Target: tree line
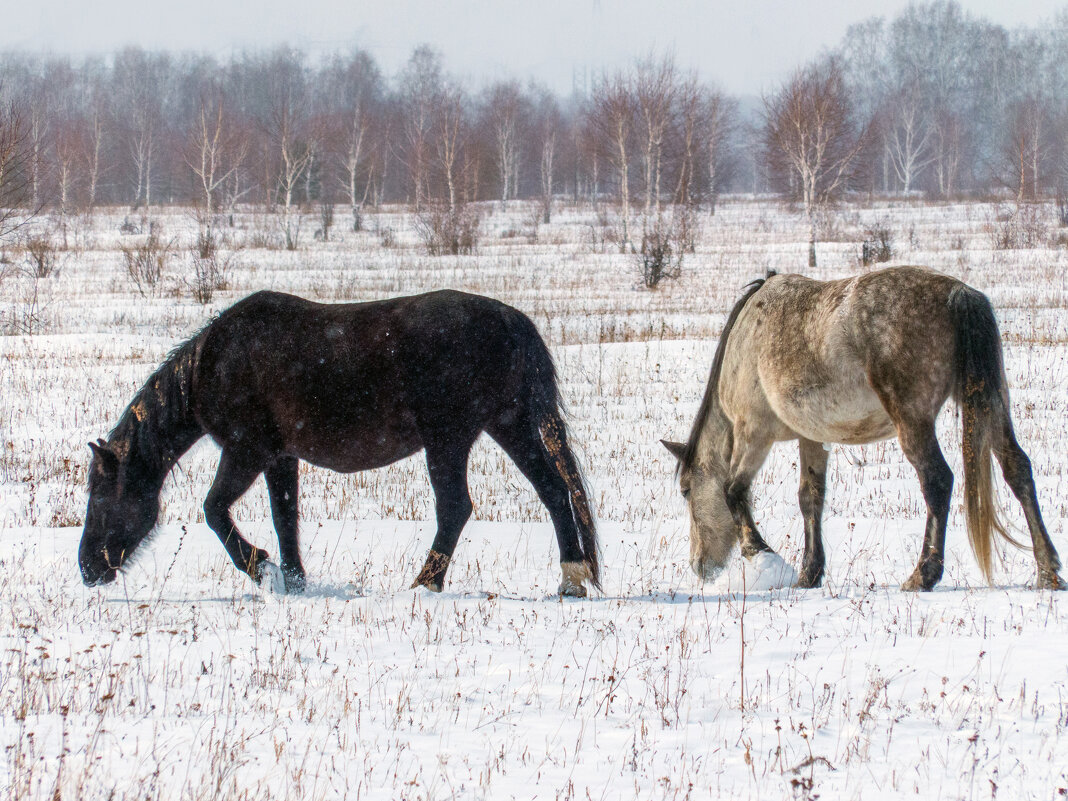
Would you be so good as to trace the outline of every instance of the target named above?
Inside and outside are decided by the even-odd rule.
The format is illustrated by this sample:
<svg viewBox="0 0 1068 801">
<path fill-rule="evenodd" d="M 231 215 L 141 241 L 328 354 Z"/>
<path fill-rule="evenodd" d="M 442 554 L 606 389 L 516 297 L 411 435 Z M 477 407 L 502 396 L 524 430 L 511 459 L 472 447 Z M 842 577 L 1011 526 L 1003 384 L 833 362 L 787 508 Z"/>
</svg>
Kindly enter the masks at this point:
<svg viewBox="0 0 1068 801">
<path fill-rule="evenodd" d="M 875 18 L 851 27 L 838 47 L 796 72 L 758 103 L 731 96 L 665 56 L 652 55 L 597 77 L 588 90 L 561 97 L 536 84 L 506 79 L 475 90 L 449 75 L 440 55 L 426 45 L 416 48 L 399 74 L 386 77 L 368 52 L 356 51 L 313 61 L 294 48 L 244 53 L 228 59 L 127 48 L 109 57 L 80 60 L 15 53 L 0 55 L 0 210 L 0 229 L 14 208 L 51 208 L 63 215 L 104 205 L 193 204 L 213 213 L 231 212 L 241 203 L 263 204 L 287 218 L 312 204 L 344 205 L 358 229 L 364 208 L 387 202 L 455 208 L 471 201 L 526 199 L 538 201 L 547 221 L 556 197 L 620 202 L 623 244 L 632 238 L 632 213 L 655 219 L 664 205 L 704 206 L 713 212 L 719 193 L 781 191 L 811 209 L 840 192 L 921 194 L 942 197 L 997 191 L 1025 200 L 1054 195 L 1063 199 L 1068 185 L 1068 12 L 1044 28 L 1007 30 L 943 1 L 911 6 L 891 21 Z"/>
</svg>

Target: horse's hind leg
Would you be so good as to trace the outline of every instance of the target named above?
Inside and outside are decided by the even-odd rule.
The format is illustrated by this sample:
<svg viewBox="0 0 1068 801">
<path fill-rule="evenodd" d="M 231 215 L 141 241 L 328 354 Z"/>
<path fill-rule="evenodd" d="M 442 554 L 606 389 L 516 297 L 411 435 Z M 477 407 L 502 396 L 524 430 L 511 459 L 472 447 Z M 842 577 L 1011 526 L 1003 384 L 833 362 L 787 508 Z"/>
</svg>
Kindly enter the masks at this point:
<svg viewBox="0 0 1068 801">
<path fill-rule="evenodd" d="M 1038 570 L 1037 587 L 1044 589 L 1065 589 L 1065 582 L 1059 577 L 1060 560 L 1045 528 L 1039 507 L 1033 477 L 1030 459 L 1017 442 L 1010 419 L 1006 412 L 998 433 L 994 435 L 993 450 L 1001 466 L 1005 480 L 1022 506 L 1030 532 Z"/>
<path fill-rule="evenodd" d="M 535 430 L 526 415 L 519 415 L 514 422 L 496 424 L 487 431 L 512 460 L 534 488 L 539 498 L 550 514 L 558 541 L 563 579 L 559 589 L 560 594 L 585 598 L 587 591 L 583 583 L 589 576 L 571 507 L 569 490 L 563 477 L 548 457 L 540 439 L 534 435 Z"/>
<path fill-rule="evenodd" d="M 267 552 L 254 546 L 245 539 L 235 525 L 230 514 L 230 508 L 249 488 L 264 468 L 262 462 L 251 460 L 246 456 L 238 457 L 228 448 L 223 448 L 219 467 L 204 504 L 206 522 L 216 533 L 236 567 L 246 573 L 257 583 L 261 580 L 261 566 L 270 558 Z"/>
<path fill-rule="evenodd" d="M 299 539 L 298 475 L 299 461 L 295 456 L 282 455 L 264 471 L 269 495 L 273 520 L 279 543 L 280 565 L 288 594 L 303 592 L 306 585 L 305 571 L 301 561 Z"/>
<path fill-rule="evenodd" d="M 422 568 L 412 586 L 424 586 L 435 593 L 443 589 L 447 569 L 463 527 L 469 518 L 473 508 L 470 498 L 467 481 L 467 463 L 474 437 L 440 439 L 424 435 L 427 465 L 431 483 L 435 496 L 438 529 L 430 551 Z"/>
<path fill-rule="evenodd" d="M 931 590 L 942 577 L 944 566 L 945 539 L 953 480 L 953 475 L 942 453 L 935 433 L 934 419 L 918 423 L 898 423 L 898 438 L 904 453 L 919 475 L 922 491 L 928 510 L 923 546 L 917 566 L 901 588 L 906 591 Z"/>
<path fill-rule="evenodd" d="M 822 443 L 801 439 L 799 443 L 801 477 L 798 498 L 804 520 L 805 544 L 802 568 L 798 582 L 798 587 L 809 588 L 820 586 L 824 573 L 825 557 L 821 533 L 821 522 L 825 495 L 828 454 Z"/>
</svg>

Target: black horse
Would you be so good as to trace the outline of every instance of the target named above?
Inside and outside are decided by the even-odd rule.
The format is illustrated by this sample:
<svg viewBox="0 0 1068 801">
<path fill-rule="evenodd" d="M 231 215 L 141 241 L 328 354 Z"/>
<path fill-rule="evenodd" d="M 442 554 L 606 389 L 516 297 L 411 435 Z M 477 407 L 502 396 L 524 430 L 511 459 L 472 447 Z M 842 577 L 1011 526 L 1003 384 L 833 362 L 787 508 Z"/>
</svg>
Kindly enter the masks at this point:
<svg viewBox="0 0 1068 801">
<path fill-rule="evenodd" d="M 136 395 L 106 442 L 90 443 L 94 456 L 89 473 L 89 503 L 78 557 L 83 580 L 90 585 L 110 582 L 156 524 L 162 481 L 183 453 L 207 433 L 222 447 L 219 468 L 205 502 L 206 521 L 219 537 L 236 567 L 257 582 L 279 578 L 267 552 L 250 544 L 235 527 L 229 510 L 262 472 L 266 478 L 286 591 L 299 592 L 306 586 L 298 539 L 298 459 L 344 473 L 384 466 L 424 449 L 436 503 L 438 531 L 415 584 L 440 592 L 458 537 L 472 510 L 466 478 L 469 449 L 483 430 L 493 437 L 533 485 L 553 519 L 561 555 L 562 595 L 585 596 L 584 581 L 600 588 L 596 532 L 582 476 L 567 442 L 554 363 L 533 322 L 517 310 L 492 299 L 454 291 L 439 292 L 366 303 L 326 305 L 275 292 L 259 292 L 234 305 L 171 354 Z"/>
</svg>

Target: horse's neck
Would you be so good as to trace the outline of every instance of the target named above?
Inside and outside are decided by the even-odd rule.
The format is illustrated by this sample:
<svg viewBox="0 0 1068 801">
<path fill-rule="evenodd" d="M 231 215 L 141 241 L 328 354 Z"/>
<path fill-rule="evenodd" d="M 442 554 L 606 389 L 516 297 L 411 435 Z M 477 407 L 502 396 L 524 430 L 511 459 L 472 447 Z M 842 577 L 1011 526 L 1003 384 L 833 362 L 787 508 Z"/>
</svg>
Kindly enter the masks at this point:
<svg viewBox="0 0 1068 801">
<path fill-rule="evenodd" d="M 697 451 L 699 460 L 704 462 L 718 472 L 724 472 L 729 468 L 733 443 L 733 425 L 724 412 L 717 398 L 710 405 L 707 411 L 698 442 Z"/>
<path fill-rule="evenodd" d="M 143 430 L 136 431 L 127 441 L 115 440 L 108 444 L 115 450 L 119 452 L 120 460 L 124 466 L 127 477 L 136 477 L 147 484 L 159 488 L 180 457 L 202 436 L 203 432 L 198 428 L 194 430 L 186 426 L 177 426 L 165 431 L 152 432 L 151 437 Z"/>
<path fill-rule="evenodd" d="M 187 399 L 180 403 L 162 402 L 143 389 L 127 411 L 110 444 L 126 468 L 127 476 L 138 476 L 141 480 L 159 487 L 178 460 L 204 433 Z"/>
</svg>

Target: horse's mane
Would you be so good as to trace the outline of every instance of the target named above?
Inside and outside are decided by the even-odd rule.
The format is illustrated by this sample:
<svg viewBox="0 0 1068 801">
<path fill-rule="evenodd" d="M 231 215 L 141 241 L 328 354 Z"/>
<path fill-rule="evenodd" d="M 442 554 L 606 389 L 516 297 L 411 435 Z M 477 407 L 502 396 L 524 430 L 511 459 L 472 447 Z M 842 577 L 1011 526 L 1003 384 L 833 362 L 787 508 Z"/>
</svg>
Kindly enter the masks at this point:
<svg viewBox="0 0 1068 801">
<path fill-rule="evenodd" d="M 179 442 L 190 428 L 197 426 L 192 415 L 193 386 L 198 352 L 198 341 L 203 333 L 203 329 L 189 339 L 175 347 L 160 366 L 150 376 L 126 408 L 108 437 L 108 443 L 120 458 L 130 464 L 135 462 L 146 470 L 145 478 L 151 480 L 162 478 L 188 445 Z"/>
<path fill-rule="evenodd" d="M 697 448 L 701 433 L 716 402 L 716 396 L 728 337 L 746 303 L 764 284 L 766 280 L 776 274 L 770 270 L 766 278 L 754 280 L 746 286 L 744 293 L 731 310 L 725 323 L 718 342 L 705 392 L 681 459 L 679 461 L 679 471 L 691 469 L 697 456 Z"/>
</svg>

